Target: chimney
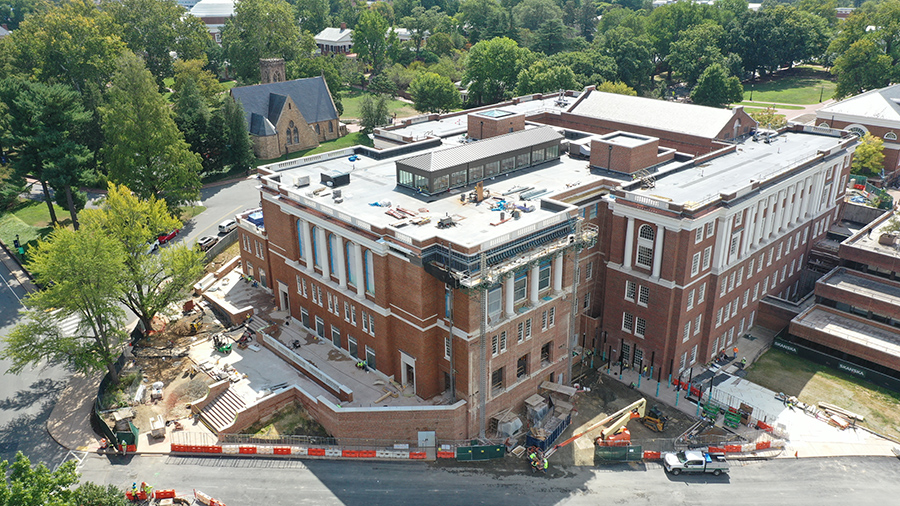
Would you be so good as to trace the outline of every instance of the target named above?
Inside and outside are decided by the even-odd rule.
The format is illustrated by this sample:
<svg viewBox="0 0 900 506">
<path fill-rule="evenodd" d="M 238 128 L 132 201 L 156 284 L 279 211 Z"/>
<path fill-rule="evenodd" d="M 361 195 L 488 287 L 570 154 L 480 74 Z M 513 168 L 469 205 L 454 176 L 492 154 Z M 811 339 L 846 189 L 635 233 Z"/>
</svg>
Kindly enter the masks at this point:
<svg viewBox="0 0 900 506">
<path fill-rule="evenodd" d="M 341 31 L 342 31 L 346 30 L 346 23 L 341 21 L 340 26 Z"/>
</svg>

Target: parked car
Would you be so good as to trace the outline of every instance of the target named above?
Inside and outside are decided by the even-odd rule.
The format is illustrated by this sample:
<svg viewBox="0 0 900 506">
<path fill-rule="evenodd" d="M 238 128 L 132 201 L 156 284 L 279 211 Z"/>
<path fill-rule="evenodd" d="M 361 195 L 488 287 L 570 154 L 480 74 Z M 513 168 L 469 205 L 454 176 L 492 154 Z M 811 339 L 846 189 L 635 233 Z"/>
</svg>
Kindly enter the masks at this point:
<svg viewBox="0 0 900 506">
<path fill-rule="evenodd" d="M 157 239 L 160 245 L 164 244 L 170 241 L 175 238 L 180 231 L 180 229 L 174 229 L 173 231 L 166 233 L 160 234 Z"/>
<path fill-rule="evenodd" d="M 201 250 L 202 251 L 206 251 L 210 249 L 214 245 L 218 242 L 218 238 L 214 236 L 204 236 L 199 239 L 197 243 Z"/>
<path fill-rule="evenodd" d="M 155 252 L 159 247 L 160 243 L 158 239 L 150 240 L 147 244 L 147 248 L 145 252 L 147 254 L 149 254 Z"/>
<path fill-rule="evenodd" d="M 233 230 L 237 227 L 237 223 L 234 219 L 230 219 L 222 222 L 218 225 L 219 234 L 226 234 Z"/>
</svg>

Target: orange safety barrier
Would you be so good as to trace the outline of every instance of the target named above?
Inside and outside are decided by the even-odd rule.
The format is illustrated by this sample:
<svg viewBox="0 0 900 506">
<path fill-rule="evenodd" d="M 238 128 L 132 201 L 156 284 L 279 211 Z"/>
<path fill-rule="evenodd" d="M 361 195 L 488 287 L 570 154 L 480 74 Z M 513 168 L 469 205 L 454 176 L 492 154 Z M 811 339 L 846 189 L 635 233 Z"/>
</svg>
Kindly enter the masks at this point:
<svg viewBox="0 0 900 506">
<path fill-rule="evenodd" d="M 651 451 L 644 451 L 643 454 L 643 459 L 648 460 L 659 460 L 661 457 L 661 452 Z"/>
<path fill-rule="evenodd" d="M 126 498 L 131 501 L 139 500 L 143 501 L 148 499 L 147 493 L 142 490 L 138 491 L 135 499 L 135 495 L 130 490 L 125 492 Z"/>
<path fill-rule="evenodd" d="M 409 458 L 412 459 L 425 459 L 426 457 L 426 452 L 410 452 L 409 454 Z"/>
<path fill-rule="evenodd" d="M 290 455 L 292 450 L 288 447 L 275 447 L 272 452 L 276 455 Z"/>
<path fill-rule="evenodd" d="M 771 432 L 773 428 L 773 427 L 761 421 L 757 421 L 757 428 L 764 431 Z"/>
<path fill-rule="evenodd" d="M 730 453 L 739 453 L 743 450 L 742 449 L 741 445 L 726 445 L 725 448 L 725 452 Z"/>
<path fill-rule="evenodd" d="M 708 450 L 709 453 L 724 453 L 727 451 L 723 448 L 717 447 L 709 447 Z"/>
<path fill-rule="evenodd" d="M 362 450 L 358 452 L 358 457 L 361 458 L 375 458 L 376 456 L 376 451 L 374 450 Z"/>
<path fill-rule="evenodd" d="M 186 451 L 183 449 L 183 445 L 170 444 L 170 451 L 173 452 L 181 452 Z"/>
<path fill-rule="evenodd" d="M 308 455 L 311 456 L 325 456 L 325 449 L 315 448 L 309 448 L 308 451 Z"/>
<path fill-rule="evenodd" d="M 175 498 L 176 494 L 174 489 L 169 489 L 165 490 L 157 490 L 155 493 L 155 498 L 158 499 Z"/>
<path fill-rule="evenodd" d="M 136 445 L 120 445 L 120 450 L 123 451 L 130 453 L 136 452 Z"/>
<path fill-rule="evenodd" d="M 241 446 L 243 447 L 239 447 L 239 453 L 242 454 L 256 454 L 257 452 L 257 448 L 255 447 L 247 447 Z"/>
<path fill-rule="evenodd" d="M 699 388 L 695 387 L 691 387 L 690 389 L 690 393 L 692 396 L 696 396 L 698 397 L 700 396 L 700 392 Z"/>
<path fill-rule="evenodd" d="M 216 454 L 221 453 L 223 452 L 222 447 L 223 446 L 215 445 L 211 445 L 213 446 L 208 446 L 208 453 L 212 453 Z"/>
<path fill-rule="evenodd" d="M 756 450 L 759 450 L 768 449 L 772 446 L 770 441 L 764 441 L 766 442 L 762 442 L 756 443 Z"/>
<path fill-rule="evenodd" d="M 344 457 L 353 458 L 357 458 L 359 457 L 358 453 L 360 452 L 353 450 L 344 450 L 342 452 L 342 456 Z"/>
<path fill-rule="evenodd" d="M 455 458 L 456 456 L 455 452 L 451 451 L 438 451 L 437 454 L 437 458 L 445 458 L 449 459 L 451 458 Z"/>
</svg>

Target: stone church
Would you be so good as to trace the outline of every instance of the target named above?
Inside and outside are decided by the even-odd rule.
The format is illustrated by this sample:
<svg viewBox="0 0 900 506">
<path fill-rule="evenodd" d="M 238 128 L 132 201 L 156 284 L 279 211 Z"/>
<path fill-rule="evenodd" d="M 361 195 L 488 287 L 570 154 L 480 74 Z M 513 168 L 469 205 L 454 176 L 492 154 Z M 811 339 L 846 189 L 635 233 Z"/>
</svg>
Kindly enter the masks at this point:
<svg viewBox="0 0 900 506">
<path fill-rule="evenodd" d="M 327 85 L 323 76 L 285 81 L 284 61 L 280 59 L 267 59 L 260 62 L 261 84 L 230 89 L 231 97 L 242 105 L 253 144 L 255 155 L 261 159 L 271 159 L 297 151 L 316 147 L 322 142 L 335 139 L 346 134 L 346 125 L 341 124 Z"/>
</svg>

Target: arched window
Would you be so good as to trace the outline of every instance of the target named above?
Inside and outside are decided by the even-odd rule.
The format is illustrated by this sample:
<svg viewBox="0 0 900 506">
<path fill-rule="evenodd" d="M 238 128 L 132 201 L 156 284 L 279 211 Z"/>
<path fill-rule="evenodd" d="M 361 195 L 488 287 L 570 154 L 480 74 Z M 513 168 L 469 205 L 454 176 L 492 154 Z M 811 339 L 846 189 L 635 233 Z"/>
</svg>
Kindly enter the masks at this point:
<svg viewBox="0 0 900 506">
<path fill-rule="evenodd" d="M 897 134 L 892 131 L 887 133 L 883 136 L 884 140 L 896 141 L 897 139 Z"/>
<path fill-rule="evenodd" d="M 830 128 L 829 124 L 827 122 L 823 122 L 818 125 L 819 128 Z"/>
<path fill-rule="evenodd" d="M 313 265 L 317 267 L 321 267 L 319 255 L 318 227 L 312 227 L 311 230 L 312 250 L 313 260 Z"/>
<path fill-rule="evenodd" d="M 331 273 L 337 273 L 336 263 L 337 245 L 337 237 L 333 234 L 328 234 L 328 258 L 330 270 Z"/>
<path fill-rule="evenodd" d="M 355 247 L 353 243 L 347 242 L 345 246 L 345 255 L 347 266 L 347 275 L 348 283 L 355 285 L 356 283 L 356 270 Z"/>
<path fill-rule="evenodd" d="M 315 124 L 315 132 L 318 134 L 320 134 L 320 128 L 319 124 Z"/>
<path fill-rule="evenodd" d="M 333 131 L 333 123 L 329 121 L 328 126 L 329 133 L 332 133 Z"/>
<path fill-rule="evenodd" d="M 291 143 L 292 145 L 292 134 L 290 129 L 287 129 L 286 134 L 286 144 L 290 145 Z"/>
<path fill-rule="evenodd" d="M 298 256 L 301 260 L 304 254 L 303 241 L 303 220 L 297 220 L 297 228 L 298 252 L 299 252 Z"/>
<path fill-rule="evenodd" d="M 294 143 L 299 143 L 299 132 L 297 127 L 294 127 L 293 131 Z"/>
<path fill-rule="evenodd" d="M 844 128 L 851 133 L 855 134 L 860 137 L 863 137 L 868 131 L 863 125 L 855 124 Z"/>
<path fill-rule="evenodd" d="M 653 242 L 655 237 L 655 232 L 651 226 L 645 224 L 640 227 L 638 236 L 637 259 L 637 265 L 648 268 L 652 268 L 653 256 L 654 252 L 653 250 L 654 246 Z"/>
<path fill-rule="evenodd" d="M 375 293 L 374 276 L 374 271 L 373 256 L 370 250 L 366 250 L 364 253 L 365 286 L 366 292 L 374 294 Z"/>
</svg>

